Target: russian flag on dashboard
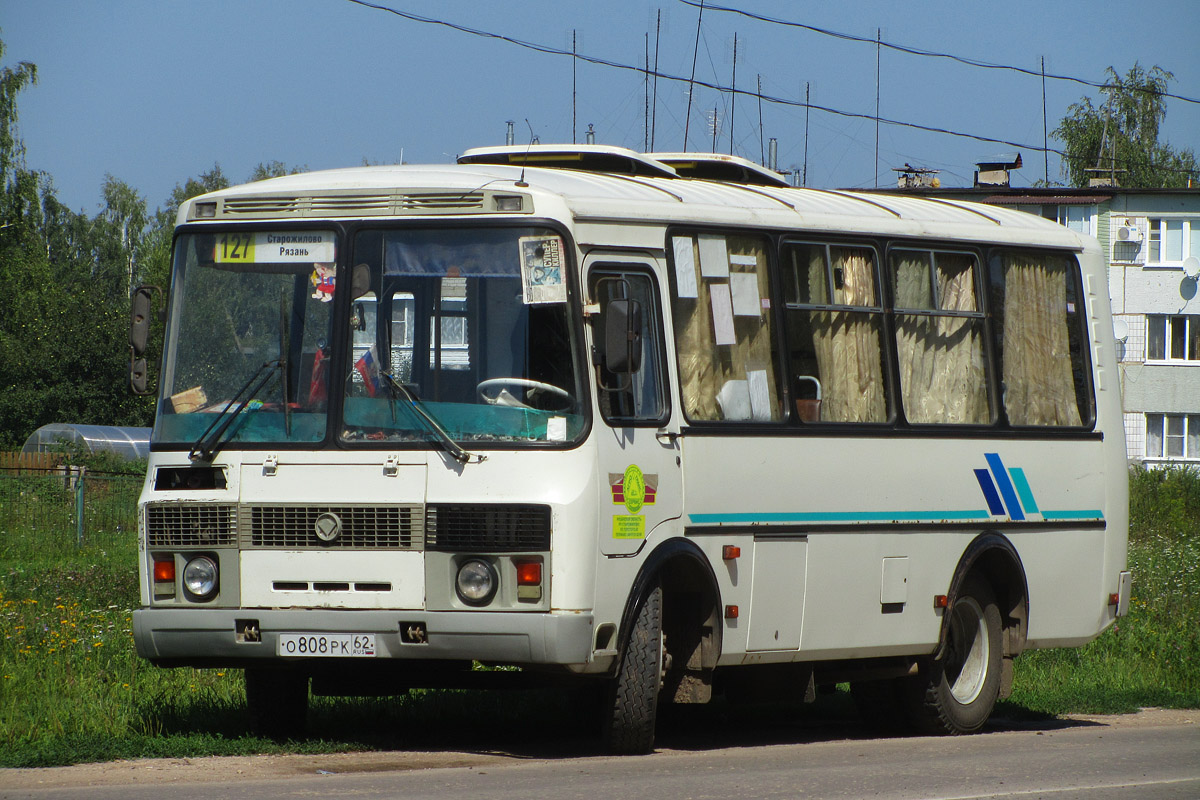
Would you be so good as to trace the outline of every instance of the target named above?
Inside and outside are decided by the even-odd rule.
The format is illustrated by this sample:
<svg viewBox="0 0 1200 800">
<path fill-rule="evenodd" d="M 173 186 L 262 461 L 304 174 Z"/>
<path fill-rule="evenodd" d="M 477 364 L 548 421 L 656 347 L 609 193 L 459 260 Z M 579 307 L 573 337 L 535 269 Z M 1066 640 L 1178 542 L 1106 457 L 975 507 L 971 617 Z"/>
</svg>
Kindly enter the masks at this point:
<svg viewBox="0 0 1200 800">
<path fill-rule="evenodd" d="M 365 388 L 369 396 L 375 397 L 380 388 L 380 384 L 377 365 L 376 348 L 373 344 L 370 349 L 355 363 L 354 367 L 361 377 Z"/>
</svg>

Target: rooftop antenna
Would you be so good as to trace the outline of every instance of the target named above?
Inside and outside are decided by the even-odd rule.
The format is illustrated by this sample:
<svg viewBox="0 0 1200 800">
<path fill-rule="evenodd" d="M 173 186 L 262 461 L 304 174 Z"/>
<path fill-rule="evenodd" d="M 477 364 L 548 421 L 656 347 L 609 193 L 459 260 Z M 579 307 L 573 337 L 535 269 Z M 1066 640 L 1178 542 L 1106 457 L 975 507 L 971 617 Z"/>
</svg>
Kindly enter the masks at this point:
<svg viewBox="0 0 1200 800">
<path fill-rule="evenodd" d="M 658 8 L 657 17 L 655 55 L 653 90 L 653 101 L 651 107 L 651 124 L 650 151 L 654 153 L 655 147 L 656 119 L 658 66 L 659 42 L 661 30 L 661 9 Z"/>
<path fill-rule="evenodd" d="M 538 140 L 527 117 L 525 120 L 530 132 L 530 140 L 526 152 L 525 157 L 522 162 L 522 169 L 520 178 L 515 185 L 519 187 L 525 188 L 529 186 L 525 179 L 525 169 L 531 147 Z"/>
<path fill-rule="evenodd" d="M 734 130 L 737 92 L 736 85 L 736 73 L 738 42 L 738 37 L 736 31 L 734 35 L 733 52 L 733 61 L 731 86 L 732 90 L 731 109 L 729 117 L 730 123 L 730 145 L 729 154 L 733 156 L 734 150 Z"/>
<path fill-rule="evenodd" d="M 765 155 L 763 151 L 763 135 L 762 104 L 761 74 L 757 74 L 757 88 L 758 110 L 760 134 L 760 163 L 766 165 Z"/>
<path fill-rule="evenodd" d="M 507 129 L 506 134 L 506 146 L 513 146 L 515 138 L 514 133 L 514 121 L 510 120 L 506 122 Z"/>
<path fill-rule="evenodd" d="M 694 87 L 694 82 L 697 58 L 698 54 L 698 46 L 704 7 L 704 0 L 700 0 L 699 10 L 696 33 L 693 56 L 693 62 L 691 74 L 688 87 L 688 100 L 687 111 L 685 117 L 685 133 L 683 151 L 688 151 L 688 137 L 690 125 L 690 112 Z"/>
</svg>

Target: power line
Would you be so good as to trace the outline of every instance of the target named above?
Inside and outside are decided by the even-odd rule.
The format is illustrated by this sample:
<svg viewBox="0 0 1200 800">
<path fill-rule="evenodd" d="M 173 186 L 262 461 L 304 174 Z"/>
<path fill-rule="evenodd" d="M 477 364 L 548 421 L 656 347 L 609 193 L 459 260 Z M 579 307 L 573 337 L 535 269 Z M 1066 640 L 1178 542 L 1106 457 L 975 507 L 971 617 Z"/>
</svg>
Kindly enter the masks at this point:
<svg viewBox="0 0 1200 800">
<path fill-rule="evenodd" d="M 705 8 L 711 11 L 730 13 L 773 24 L 804 29 L 823 35 L 854 42 L 876 45 L 913 55 L 947 59 L 967 65 L 987 69 L 1012 71 L 1042 79 L 1043 73 L 1039 70 L 1033 70 L 1011 65 L 999 64 L 947 53 L 927 50 L 834 31 L 794 21 L 771 17 L 735 8 L 706 3 Z M 1193 98 L 1159 90 L 1097 82 L 1072 76 L 1045 73 L 1044 78 L 1075 83 L 1099 89 L 1124 89 L 1176 99 L 1200 105 L 1200 99 Z M 698 5 L 694 0 L 678 0 L 684 4 L 694 7 Z"/>
<path fill-rule="evenodd" d="M 851 119 L 858 119 L 933 133 L 1032 151 L 1053 153 L 1064 159 L 1071 158 L 1064 150 L 953 130 L 911 122 L 886 118 L 875 115 L 847 111 L 804 101 L 798 101 L 727 86 L 697 78 L 689 78 L 655 70 L 654 77 L 689 85 L 689 94 L 692 86 L 699 86 L 722 93 L 740 94 L 777 105 L 821 111 L 833 115 Z M 386 12 L 414 22 L 445 27 L 479 37 L 498 40 L 540 53 L 569 57 L 593 64 L 643 74 L 646 68 L 512 37 L 395 9 L 365 0 L 345 0 L 351 3 L 376 10 Z M 705 3 L 704 8 L 723 10 L 717 6 L 711 6 Z M 679 0 L 687 4 L 700 6 L 690 0 Z M 1190 172 L 1184 169 L 1177 169 L 1173 171 Z"/>
</svg>

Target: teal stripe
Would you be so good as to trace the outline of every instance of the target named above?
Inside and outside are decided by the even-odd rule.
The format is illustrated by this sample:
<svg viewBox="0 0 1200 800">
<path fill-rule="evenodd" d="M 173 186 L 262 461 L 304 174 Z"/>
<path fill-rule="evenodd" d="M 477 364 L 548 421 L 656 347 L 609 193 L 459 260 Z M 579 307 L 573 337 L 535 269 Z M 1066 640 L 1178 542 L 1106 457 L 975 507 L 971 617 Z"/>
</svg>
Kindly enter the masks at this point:
<svg viewBox="0 0 1200 800">
<path fill-rule="evenodd" d="M 816 522 L 922 521 L 936 521 L 966 519 L 989 519 L 991 514 L 985 509 L 966 510 L 920 511 L 842 512 L 780 512 L 701 514 L 689 514 L 689 520 L 695 524 L 711 524 L 734 523 L 748 524 L 759 523 Z"/>
<path fill-rule="evenodd" d="M 1039 513 L 1038 507 L 1024 472 L 1022 468 L 1010 468 L 1009 471 L 1023 507 L 1026 513 Z"/>
<path fill-rule="evenodd" d="M 1088 510 L 1073 510 L 1045 511 L 1041 512 L 1043 519 L 1050 520 L 1077 520 L 1104 519 L 1103 511 L 1098 509 Z"/>
</svg>

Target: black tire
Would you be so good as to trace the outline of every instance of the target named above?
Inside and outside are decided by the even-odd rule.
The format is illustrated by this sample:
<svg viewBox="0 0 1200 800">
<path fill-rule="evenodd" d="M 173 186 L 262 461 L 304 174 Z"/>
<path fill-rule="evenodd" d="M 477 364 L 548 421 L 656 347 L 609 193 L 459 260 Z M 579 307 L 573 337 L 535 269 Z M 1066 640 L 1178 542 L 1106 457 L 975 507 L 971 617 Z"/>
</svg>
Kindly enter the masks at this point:
<svg viewBox="0 0 1200 800">
<path fill-rule="evenodd" d="M 662 618 L 662 588 L 656 585 L 641 602 L 615 678 L 612 680 L 605 710 L 605 742 L 609 751 L 618 754 L 645 754 L 653 750 L 658 699 L 662 678 L 663 653 Z"/>
<path fill-rule="evenodd" d="M 253 733 L 279 741 L 303 738 L 306 723 L 309 693 L 309 679 L 307 675 L 284 670 L 258 669 L 247 668 L 245 672 L 245 686 L 250 725 Z"/>
<path fill-rule="evenodd" d="M 928 662 L 920 675 L 910 680 L 909 700 L 912 719 L 918 729 L 931 734 L 963 734 L 978 731 L 989 718 L 999 694 L 1002 665 L 1002 627 L 1001 618 L 991 586 L 976 575 L 970 575 L 964 582 L 949 609 L 941 658 Z"/>
</svg>

